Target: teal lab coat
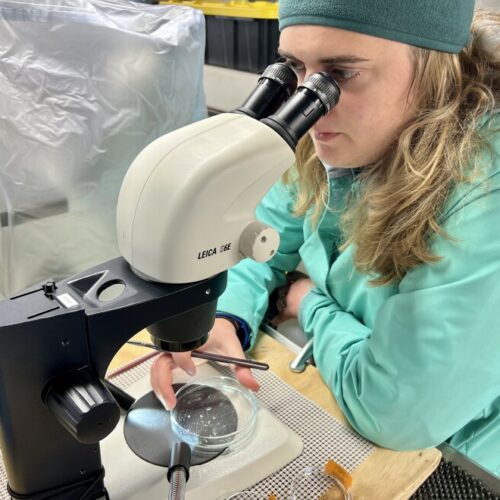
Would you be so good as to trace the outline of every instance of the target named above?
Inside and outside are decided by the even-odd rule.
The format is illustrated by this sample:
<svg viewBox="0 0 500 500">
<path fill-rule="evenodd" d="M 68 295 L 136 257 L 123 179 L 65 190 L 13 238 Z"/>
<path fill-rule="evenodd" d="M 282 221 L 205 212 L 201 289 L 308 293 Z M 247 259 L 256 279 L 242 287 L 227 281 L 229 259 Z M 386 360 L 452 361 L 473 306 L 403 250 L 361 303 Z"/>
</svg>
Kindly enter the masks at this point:
<svg viewBox="0 0 500 500">
<path fill-rule="evenodd" d="M 354 269 L 352 245 L 339 254 L 337 247 L 339 242 L 338 221 L 346 191 L 352 189 L 356 182 L 352 175 L 330 179 L 329 207 L 315 230 L 309 219 L 292 216 L 293 188 L 279 182 L 270 190 L 257 209 L 257 218 L 278 229 L 281 236 L 280 249 L 270 262 L 259 263 L 246 259 L 229 271 L 228 287 L 219 300 L 218 309 L 244 319 L 251 326 L 253 342 L 268 305 L 269 292 L 285 283 L 285 272 L 294 270 L 301 259 L 316 287 L 305 296 L 300 307 L 299 322 L 308 336 L 313 336 L 314 358 L 319 371 L 351 425 L 362 435 L 381 446 L 399 450 L 418 449 L 435 446 L 445 441 L 500 477 L 500 132 L 492 138 L 493 152 L 482 155 L 483 173 L 471 183 L 458 186 L 449 198 L 442 220 L 443 227 L 453 239 L 435 235 L 432 240 L 433 251 L 443 259 L 436 263 L 420 265 L 410 270 L 398 284 L 374 287 L 368 283 L 369 277 Z"/>
</svg>

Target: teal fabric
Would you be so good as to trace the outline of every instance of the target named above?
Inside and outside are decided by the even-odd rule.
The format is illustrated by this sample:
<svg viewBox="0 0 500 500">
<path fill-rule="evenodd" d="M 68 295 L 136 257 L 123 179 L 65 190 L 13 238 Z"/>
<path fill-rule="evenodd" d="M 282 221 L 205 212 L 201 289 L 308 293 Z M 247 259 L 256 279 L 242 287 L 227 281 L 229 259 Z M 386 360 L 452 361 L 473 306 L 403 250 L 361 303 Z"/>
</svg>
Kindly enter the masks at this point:
<svg viewBox="0 0 500 500">
<path fill-rule="evenodd" d="M 450 198 L 443 220 L 444 227 L 455 240 L 436 236 L 432 244 L 436 253 L 444 257 L 440 262 L 415 267 L 397 285 L 375 287 L 368 284 L 368 277 L 354 270 L 352 246 L 339 254 L 336 247 L 339 240 L 337 226 L 345 194 L 356 186 L 351 176 L 330 179 L 330 210 L 326 211 L 317 230 L 313 230 L 308 218 L 297 218 L 290 214 L 294 196 L 293 189 L 278 183 L 268 193 L 258 209 L 258 218 L 277 228 L 282 236 L 279 252 L 269 263 L 259 263 L 246 259 L 229 272 L 228 288 L 219 301 L 218 308 L 246 320 L 253 330 L 253 340 L 267 308 L 269 292 L 285 282 L 284 272 L 295 269 L 301 258 L 316 287 L 302 300 L 299 321 L 309 337 L 313 335 L 314 355 L 318 369 L 350 423 L 360 434 L 382 446 L 400 450 L 418 449 L 437 445 L 445 440 L 495 474 L 500 476 L 500 261 L 500 133 L 495 133 L 493 162 L 486 152 L 482 163 L 493 163 L 475 183 L 460 185 Z"/>
<path fill-rule="evenodd" d="M 435 50 L 454 53 L 460 52 L 469 40 L 469 33 L 474 7 L 474 0 L 340 0 L 279 0 L 279 24 L 280 30 L 293 25 L 317 25 L 334 27 L 362 33 Z"/>
</svg>

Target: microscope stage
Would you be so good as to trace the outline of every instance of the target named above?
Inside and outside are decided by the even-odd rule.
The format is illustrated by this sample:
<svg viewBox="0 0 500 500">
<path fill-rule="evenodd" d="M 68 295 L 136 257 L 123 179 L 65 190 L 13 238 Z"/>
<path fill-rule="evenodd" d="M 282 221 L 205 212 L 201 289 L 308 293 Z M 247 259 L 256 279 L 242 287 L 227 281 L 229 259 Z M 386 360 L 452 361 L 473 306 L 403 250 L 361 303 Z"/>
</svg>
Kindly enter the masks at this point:
<svg viewBox="0 0 500 500">
<path fill-rule="evenodd" d="M 263 407 L 259 406 L 254 434 L 243 449 L 217 457 L 209 462 L 191 467 L 185 500 L 221 500 L 236 492 L 246 489 L 284 466 L 299 455 L 302 450 L 302 442 L 299 436 L 287 427 Z M 167 500 L 169 484 L 166 478 L 166 468 L 153 465 L 141 459 L 132 452 L 126 443 L 123 433 L 123 418 L 112 433 L 101 442 L 102 459 L 106 472 L 105 481 L 111 500 Z M 190 378 L 178 369 L 174 375 L 174 382 L 179 383 L 195 380 L 196 378 L 222 375 L 217 369 L 202 361 L 197 367 L 197 376 Z M 127 388 L 127 392 L 138 398 L 151 390 L 148 375 Z"/>
</svg>

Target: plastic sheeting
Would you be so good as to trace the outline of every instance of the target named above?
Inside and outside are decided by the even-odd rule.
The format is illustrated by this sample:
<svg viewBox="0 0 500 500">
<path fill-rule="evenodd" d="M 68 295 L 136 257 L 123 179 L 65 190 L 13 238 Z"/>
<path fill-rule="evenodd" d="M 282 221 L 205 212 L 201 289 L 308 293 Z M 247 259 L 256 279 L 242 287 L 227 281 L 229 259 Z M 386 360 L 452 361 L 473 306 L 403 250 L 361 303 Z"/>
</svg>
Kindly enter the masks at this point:
<svg viewBox="0 0 500 500">
<path fill-rule="evenodd" d="M 115 232 L 115 208 L 122 178 L 135 156 L 148 144 L 160 135 L 207 116 L 202 84 L 205 33 L 203 13 L 187 7 L 147 5 L 125 1 L 97 0 L 38 0 L 32 3 L 13 0 L 0 2 L 0 295 L 8 296 L 46 278 L 62 278 L 118 255 Z"/>
</svg>

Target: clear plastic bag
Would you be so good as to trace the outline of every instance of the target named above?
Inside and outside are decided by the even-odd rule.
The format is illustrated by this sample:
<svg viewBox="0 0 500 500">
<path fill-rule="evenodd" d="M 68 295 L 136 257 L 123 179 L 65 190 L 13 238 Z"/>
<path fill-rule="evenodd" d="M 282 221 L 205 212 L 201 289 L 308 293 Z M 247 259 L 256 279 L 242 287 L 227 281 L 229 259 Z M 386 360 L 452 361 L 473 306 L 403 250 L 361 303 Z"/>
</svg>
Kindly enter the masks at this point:
<svg viewBox="0 0 500 500">
<path fill-rule="evenodd" d="M 206 111 L 202 82 L 205 35 L 203 13 L 188 7 L 174 6 L 155 6 L 125 1 L 97 0 L 42 0 L 32 3 L 11 0 L 0 2 L 0 293 L 7 296 L 45 278 L 62 278 L 118 255 L 115 232 L 115 208 L 122 178 L 135 156 L 151 141 L 169 131 L 205 117 Z"/>
</svg>

